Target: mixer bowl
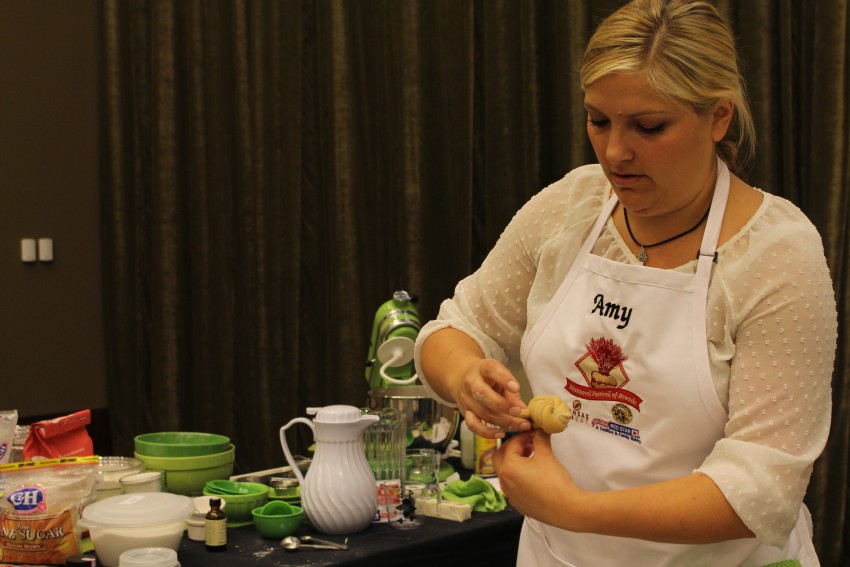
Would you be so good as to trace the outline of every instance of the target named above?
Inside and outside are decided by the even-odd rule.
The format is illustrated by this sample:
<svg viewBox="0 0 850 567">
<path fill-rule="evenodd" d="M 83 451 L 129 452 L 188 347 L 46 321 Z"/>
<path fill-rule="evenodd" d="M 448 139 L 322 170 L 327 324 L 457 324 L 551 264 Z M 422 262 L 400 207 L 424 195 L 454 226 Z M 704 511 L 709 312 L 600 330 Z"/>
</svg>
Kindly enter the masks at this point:
<svg viewBox="0 0 850 567">
<path fill-rule="evenodd" d="M 441 404 L 429 396 L 425 387 L 420 385 L 406 385 L 372 389 L 368 391 L 369 409 L 378 410 L 388 407 L 400 410 L 405 416 L 407 430 L 408 448 L 432 448 L 444 453 L 455 435 L 459 421 L 459 412 L 454 408 Z"/>
</svg>

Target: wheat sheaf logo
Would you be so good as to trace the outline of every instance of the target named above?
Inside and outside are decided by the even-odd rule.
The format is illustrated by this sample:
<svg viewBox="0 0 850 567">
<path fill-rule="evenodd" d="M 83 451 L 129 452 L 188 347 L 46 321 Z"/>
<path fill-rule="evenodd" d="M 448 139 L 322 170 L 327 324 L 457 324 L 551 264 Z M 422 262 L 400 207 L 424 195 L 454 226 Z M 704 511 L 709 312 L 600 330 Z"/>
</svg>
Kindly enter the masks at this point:
<svg viewBox="0 0 850 567">
<path fill-rule="evenodd" d="M 591 338 L 585 346 L 586 352 L 574 363 L 584 379 L 585 384 L 574 382 L 567 377 L 567 383 L 565 389 L 575 396 L 584 399 L 596 401 L 612 401 L 625 404 L 640 411 L 640 404 L 643 400 L 638 396 L 623 387 L 631 380 L 622 364 L 629 359 L 620 346 L 612 338 Z"/>
</svg>

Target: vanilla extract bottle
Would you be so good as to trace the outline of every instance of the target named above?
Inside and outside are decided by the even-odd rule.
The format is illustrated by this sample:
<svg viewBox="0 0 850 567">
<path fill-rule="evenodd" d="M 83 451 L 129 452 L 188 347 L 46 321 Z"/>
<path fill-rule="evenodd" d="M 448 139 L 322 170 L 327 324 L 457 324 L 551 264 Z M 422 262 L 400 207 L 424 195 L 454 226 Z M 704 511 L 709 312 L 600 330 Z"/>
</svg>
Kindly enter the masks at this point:
<svg viewBox="0 0 850 567">
<path fill-rule="evenodd" d="M 210 498 L 210 509 L 205 518 L 205 543 L 207 551 L 212 552 L 220 552 L 225 550 L 227 545 L 227 540 L 226 515 L 221 509 L 221 498 Z"/>
</svg>

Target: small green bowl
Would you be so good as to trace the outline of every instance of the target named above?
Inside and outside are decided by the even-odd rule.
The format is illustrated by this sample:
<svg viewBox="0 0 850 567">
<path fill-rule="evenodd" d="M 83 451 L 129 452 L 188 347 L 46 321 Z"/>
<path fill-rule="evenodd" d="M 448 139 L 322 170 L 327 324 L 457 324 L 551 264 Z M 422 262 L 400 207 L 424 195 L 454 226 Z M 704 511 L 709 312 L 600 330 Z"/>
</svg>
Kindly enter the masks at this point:
<svg viewBox="0 0 850 567">
<path fill-rule="evenodd" d="M 264 516 L 278 516 L 282 515 L 287 516 L 294 513 L 292 506 L 288 503 L 278 500 L 271 500 L 261 507 L 259 513 Z"/>
<path fill-rule="evenodd" d="M 254 524 L 259 532 L 266 538 L 280 538 L 291 535 L 295 532 L 301 523 L 303 512 L 302 508 L 298 506 L 289 505 L 291 512 L 287 514 L 264 514 L 264 507 L 259 507 L 252 510 Z"/>
<path fill-rule="evenodd" d="M 154 433 L 147 433 L 139 435 L 134 438 L 135 452 L 152 457 L 191 457 L 215 454 L 227 451 L 230 445 L 230 438 L 222 435 L 209 433 L 187 432 L 158 432 Z"/>
</svg>

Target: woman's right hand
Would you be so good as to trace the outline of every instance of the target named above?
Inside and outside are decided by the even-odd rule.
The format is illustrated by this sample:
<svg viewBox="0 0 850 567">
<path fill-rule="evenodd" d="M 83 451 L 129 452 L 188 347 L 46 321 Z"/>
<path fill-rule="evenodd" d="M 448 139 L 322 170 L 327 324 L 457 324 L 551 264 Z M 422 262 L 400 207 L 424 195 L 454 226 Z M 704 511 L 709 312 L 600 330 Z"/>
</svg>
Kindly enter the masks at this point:
<svg viewBox="0 0 850 567">
<path fill-rule="evenodd" d="M 517 416 L 526 406 L 520 398 L 520 383 L 503 364 L 493 358 L 486 358 L 477 343 L 467 334 L 450 326 L 436 331 L 426 339 L 422 347 L 420 361 L 424 376 L 428 377 L 427 382 L 434 392 L 444 400 L 456 404 L 473 433 L 489 438 L 503 438 L 506 430 L 528 430 L 531 426 L 529 421 Z"/>
<path fill-rule="evenodd" d="M 497 360 L 484 358 L 476 361 L 465 369 L 454 389 L 454 399 L 463 415 L 470 430 L 477 435 L 488 438 L 501 438 L 505 436 L 505 430 L 522 431 L 530 429 L 531 425 L 527 419 L 518 417 L 520 411 L 526 407 L 520 396 L 520 384 L 510 371 Z"/>
</svg>

